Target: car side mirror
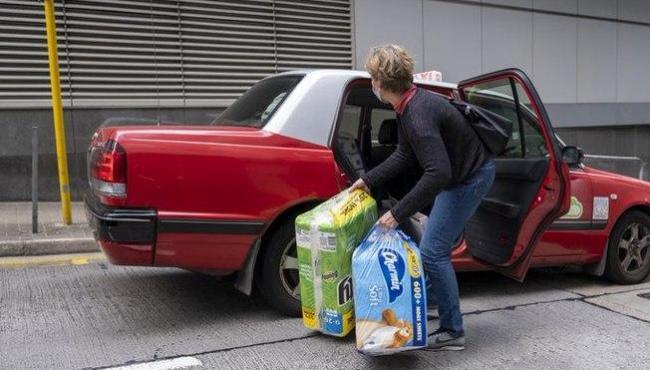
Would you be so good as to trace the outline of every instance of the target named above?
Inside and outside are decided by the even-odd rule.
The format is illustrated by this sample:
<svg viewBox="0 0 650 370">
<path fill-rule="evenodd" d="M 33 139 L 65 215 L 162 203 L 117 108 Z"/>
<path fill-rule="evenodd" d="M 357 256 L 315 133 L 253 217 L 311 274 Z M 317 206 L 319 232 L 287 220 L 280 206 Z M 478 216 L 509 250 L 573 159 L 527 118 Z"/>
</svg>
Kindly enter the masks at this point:
<svg viewBox="0 0 650 370">
<path fill-rule="evenodd" d="M 575 146 L 565 146 L 562 151 L 562 157 L 565 162 L 570 166 L 576 166 L 578 165 L 583 161 L 584 153 L 582 149 Z"/>
</svg>

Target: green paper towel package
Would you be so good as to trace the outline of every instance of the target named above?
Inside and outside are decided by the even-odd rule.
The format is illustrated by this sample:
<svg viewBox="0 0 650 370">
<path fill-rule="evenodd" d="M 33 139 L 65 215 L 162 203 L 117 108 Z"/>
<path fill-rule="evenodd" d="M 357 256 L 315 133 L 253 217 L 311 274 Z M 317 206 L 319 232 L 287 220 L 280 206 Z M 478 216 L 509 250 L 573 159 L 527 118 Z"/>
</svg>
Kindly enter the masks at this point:
<svg viewBox="0 0 650 370">
<path fill-rule="evenodd" d="M 373 198 L 364 191 L 347 189 L 309 211 L 298 216 L 295 221 L 303 321 L 306 327 L 334 336 L 346 336 L 354 327 L 354 308 L 352 296 L 351 263 L 352 253 L 377 220 L 377 205 Z"/>
</svg>

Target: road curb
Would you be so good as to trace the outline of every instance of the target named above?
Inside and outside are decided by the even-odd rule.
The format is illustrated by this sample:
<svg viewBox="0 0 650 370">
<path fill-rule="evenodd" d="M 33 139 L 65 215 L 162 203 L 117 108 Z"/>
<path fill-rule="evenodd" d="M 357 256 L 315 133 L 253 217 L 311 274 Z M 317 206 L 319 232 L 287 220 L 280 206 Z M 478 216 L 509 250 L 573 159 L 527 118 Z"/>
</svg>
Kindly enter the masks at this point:
<svg viewBox="0 0 650 370">
<path fill-rule="evenodd" d="M 18 240 L 0 241 L 0 257 L 35 256 L 59 254 L 86 253 L 95 252 L 99 252 L 100 250 L 95 240 L 91 237 L 78 237 L 74 238 L 63 238 L 41 239 Z"/>
<path fill-rule="evenodd" d="M 66 265 L 85 265 L 94 262 L 106 262 L 106 257 L 100 252 L 93 252 L 89 253 L 56 254 L 32 256 L 16 256 L 0 258 L 0 269 L 23 268 L 41 266 Z"/>
</svg>

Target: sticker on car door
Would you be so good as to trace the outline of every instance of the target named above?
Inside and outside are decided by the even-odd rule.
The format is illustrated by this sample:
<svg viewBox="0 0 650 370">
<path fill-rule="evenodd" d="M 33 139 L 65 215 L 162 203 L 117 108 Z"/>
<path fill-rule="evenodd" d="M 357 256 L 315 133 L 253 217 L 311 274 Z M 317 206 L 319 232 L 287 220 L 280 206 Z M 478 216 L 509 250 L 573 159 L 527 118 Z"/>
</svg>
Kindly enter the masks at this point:
<svg viewBox="0 0 650 370">
<path fill-rule="evenodd" d="M 571 203 L 569 211 L 563 216 L 559 219 L 579 219 L 582 217 L 584 208 L 582 204 L 576 196 L 572 196 L 571 199 Z"/>
</svg>

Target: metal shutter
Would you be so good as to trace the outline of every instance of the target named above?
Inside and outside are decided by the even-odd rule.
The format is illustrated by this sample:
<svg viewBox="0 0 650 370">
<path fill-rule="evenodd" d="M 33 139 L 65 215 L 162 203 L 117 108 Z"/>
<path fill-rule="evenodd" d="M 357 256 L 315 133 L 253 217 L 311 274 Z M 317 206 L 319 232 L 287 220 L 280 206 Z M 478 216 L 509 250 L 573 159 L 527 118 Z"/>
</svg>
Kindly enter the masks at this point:
<svg viewBox="0 0 650 370">
<path fill-rule="evenodd" d="M 319 1 L 289 1 L 275 0 L 275 15 L 277 50 L 277 71 L 284 71 L 299 68 L 325 68 L 350 69 L 352 65 L 352 55 L 351 40 L 352 36 L 350 12 L 350 1 L 323 0 Z"/>
<path fill-rule="evenodd" d="M 33 106 L 43 102 L 48 103 L 50 95 L 47 48 L 46 47 L 45 24 L 43 12 L 43 4 L 35 1 L 23 0 L 21 1 L 4 1 L 0 9 L 0 107 L 14 107 Z M 65 67 L 60 65 L 62 75 Z M 57 16 L 61 13 L 57 9 Z"/>
<path fill-rule="evenodd" d="M 62 26 L 57 25 L 64 35 L 61 45 L 68 51 L 59 55 L 60 62 L 69 62 L 69 81 L 74 106 L 123 106 L 127 105 L 150 106 L 181 106 L 183 102 L 183 90 L 178 18 L 178 7 L 175 1 L 158 0 L 152 1 L 112 0 L 108 2 L 100 0 L 61 0 L 64 7 Z"/>
<path fill-rule="evenodd" d="M 223 107 L 229 104 L 256 81 L 272 73 L 299 68 L 352 68 L 350 1 L 332 0 L 309 1 L 251 0 L 212 1 L 208 0 L 154 0 L 142 1 L 120 0 L 56 0 L 56 7 L 61 85 L 65 105 L 77 107 L 158 107 L 199 106 Z M 32 0 L 3 0 L 0 18 L 0 107 L 46 107 L 50 105 L 48 66 L 42 3 Z"/>
<path fill-rule="evenodd" d="M 227 1 L 194 0 L 192 1 L 180 1 L 180 24 L 182 36 L 182 47 L 187 103 L 191 105 L 205 105 L 207 99 L 221 103 L 221 106 L 226 106 L 259 79 L 275 72 L 274 52 L 275 44 L 273 33 L 273 1 L 241 1 L 237 0 Z"/>
</svg>

